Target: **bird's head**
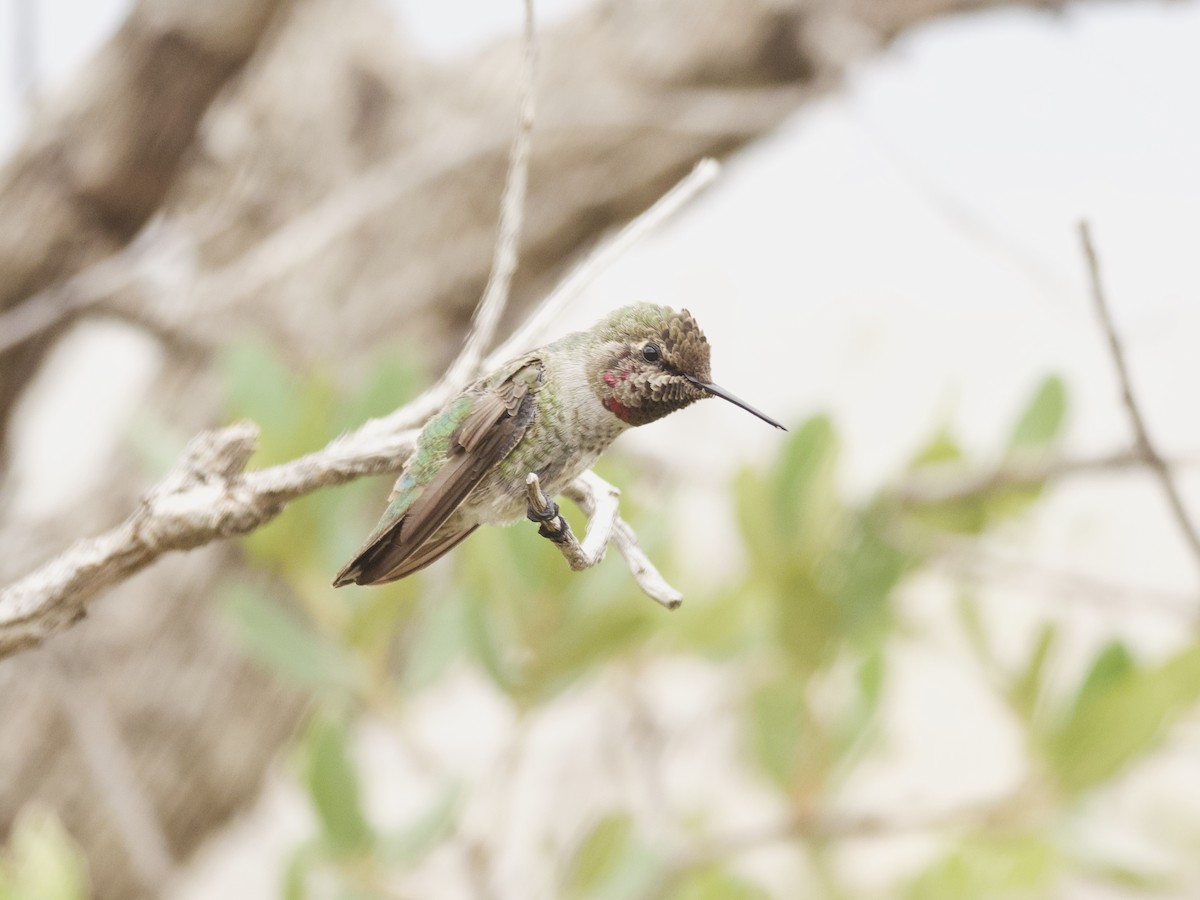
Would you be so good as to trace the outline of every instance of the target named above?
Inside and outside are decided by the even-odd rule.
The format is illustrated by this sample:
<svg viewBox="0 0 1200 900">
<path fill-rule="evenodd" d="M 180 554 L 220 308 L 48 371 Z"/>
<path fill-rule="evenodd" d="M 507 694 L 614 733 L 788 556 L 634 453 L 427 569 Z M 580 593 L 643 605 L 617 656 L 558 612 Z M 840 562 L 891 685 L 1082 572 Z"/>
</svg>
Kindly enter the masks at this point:
<svg viewBox="0 0 1200 900">
<path fill-rule="evenodd" d="M 606 409 L 630 425 L 646 424 L 712 395 L 722 397 L 779 428 L 783 426 L 711 382 L 709 343 L 688 309 L 678 311 L 651 304 L 638 304 L 616 310 L 595 327 L 588 375 L 591 388 Z"/>
</svg>

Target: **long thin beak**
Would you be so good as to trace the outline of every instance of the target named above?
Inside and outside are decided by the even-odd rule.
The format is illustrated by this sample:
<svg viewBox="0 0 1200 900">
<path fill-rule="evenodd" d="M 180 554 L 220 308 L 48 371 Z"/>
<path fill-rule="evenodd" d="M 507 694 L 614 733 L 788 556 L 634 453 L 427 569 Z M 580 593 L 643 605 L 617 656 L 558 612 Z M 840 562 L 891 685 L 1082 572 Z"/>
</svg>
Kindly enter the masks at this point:
<svg viewBox="0 0 1200 900">
<path fill-rule="evenodd" d="M 692 383 L 714 395 L 732 403 L 780 430 L 787 430 L 782 424 L 763 413 L 719 386 L 715 384 L 704 382 L 690 375 L 684 375 Z"/>
</svg>

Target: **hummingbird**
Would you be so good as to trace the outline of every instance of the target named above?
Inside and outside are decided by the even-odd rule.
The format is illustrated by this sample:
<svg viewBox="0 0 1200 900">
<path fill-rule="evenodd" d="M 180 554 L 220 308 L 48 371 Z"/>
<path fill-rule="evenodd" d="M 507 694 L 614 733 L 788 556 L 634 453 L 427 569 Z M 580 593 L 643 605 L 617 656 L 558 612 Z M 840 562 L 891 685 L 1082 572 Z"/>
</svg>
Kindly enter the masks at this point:
<svg viewBox="0 0 1200 900">
<path fill-rule="evenodd" d="M 551 499 L 588 468 L 619 435 L 631 427 L 645 425 L 712 395 L 725 399 L 781 430 L 785 427 L 711 381 L 709 343 L 690 312 L 644 303 L 620 308 L 588 330 L 573 333 L 514 359 L 468 386 L 422 427 L 413 452 L 396 482 L 383 516 L 352 559 L 337 573 L 332 586 L 381 584 L 398 580 L 432 563 L 465 539 L 481 524 L 506 524 L 524 517 L 545 522 L 528 504 L 526 477 L 535 472 Z"/>
</svg>

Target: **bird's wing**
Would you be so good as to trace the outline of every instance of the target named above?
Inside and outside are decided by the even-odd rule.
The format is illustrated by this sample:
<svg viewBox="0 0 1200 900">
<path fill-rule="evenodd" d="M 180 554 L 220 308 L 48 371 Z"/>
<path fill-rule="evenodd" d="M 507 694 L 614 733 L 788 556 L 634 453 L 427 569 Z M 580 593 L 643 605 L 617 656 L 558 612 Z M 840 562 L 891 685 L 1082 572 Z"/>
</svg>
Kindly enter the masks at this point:
<svg viewBox="0 0 1200 900">
<path fill-rule="evenodd" d="M 406 484 L 407 478 L 401 478 L 395 498 L 382 520 L 355 556 L 335 577 L 334 587 L 356 582 L 361 585 L 391 582 L 433 561 L 468 535 L 474 526 L 437 534 L 435 541 L 430 541 L 481 480 L 515 448 L 535 415 L 536 403 L 533 393 L 540 382 L 542 368 L 536 361 L 528 361 L 475 397 L 449 439 L 445 460 L 439 462 L 432 477 L 422 486 Z"/>
<path fill-rule="evenodd" d="M 384 575 L 373 580 L 358 582 L 363 584 L 376 585 L 392 582 L 405 577 L 431 564 L 453 548 L 477 529 L 477 524 L 461 528 L 443 527 L 398 564 Z"/>
</svg>

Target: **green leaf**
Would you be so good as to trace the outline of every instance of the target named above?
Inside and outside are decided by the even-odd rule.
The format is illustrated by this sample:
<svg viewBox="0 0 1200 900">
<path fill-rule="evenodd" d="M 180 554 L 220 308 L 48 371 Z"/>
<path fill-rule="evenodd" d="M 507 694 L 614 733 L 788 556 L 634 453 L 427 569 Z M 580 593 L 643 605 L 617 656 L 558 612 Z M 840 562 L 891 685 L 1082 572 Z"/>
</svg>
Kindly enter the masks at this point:
<svg viewBox="0 0 1200 900">
<path fill-rule="evenodd" d="M 302 746 L 303 779 L 322 828 L 322 832 L 335 855 L 356 856 L 366 854 L 373 845 L 374 838 L 372 830 L 364 815 L 357 772 L 347 750 L 347 737 L 344 725 L 319 715 L 310 725 Z"/>
<path fill-rule="evenodd" d="M 670 637 L 671 643 L 679 652 L 706 655 L 727 661 L 732 665 L 740 658 L 765 644 L 769 638 L 769 630 L 764 620 L 766 611 L 774 604 L 774 597 L 769 595 L 763 580 L 759 579 L 752 584 L 744 584 L 714 592 L 711 586 L 706 589 L 698 586 L 682 588 L 687 599 L 683 607 L 651 627 Z"/>
<path fill-rule="evenodd" d="M 278 444 L 277 435 L 294 429 L 298 408 L 299 378 L 288 369 L 269 342 L 254 338 L 240 338 L 229 343 L 223 351 L 221 362 L 226 388 L 227 407 L 234 418 L 250 418 L 262 427 L 262 443 Z M 268 464 L 283 461 L 270 458 L 271 454 L 262 454 Z"/>
<path fill-rule="evenodd" d="M 316 865 L 321 859 L 320 846 L 315 842 L 310 840 L 303 843 L 294 849 L 284 869 L 282 892 L 284 900 L 306 900 L 309 894 L 307 882 Z"/>
<path fill-rule="evenodd" d="M 633 647 L 646 632 L 653 608 L 642 599 L 623 593 L 616 595 L 622 602 L 605 604 L 605 608 L 590 610 L 567 609 L 565 616 L 553 630 L 539 634 L 537 642 L 531 642 L 531 656 L 525 668 L 529 682 L 540 686 L 539 697 L 551 696 L 606 662 L 619 657 L 622 651 Z M 546 598 L 548 604 L 556 601 L 552 598 Z"/>
<path fill-rule="evenodd" d="M 768 900 L 770 895 L 760 887 L 737 875 L 724 866 L 710 865 L 689 872 L 676 887 L 671 890 L 668 895 L 669 900 Z"/>
<path fill-rule="evenodd" d="M 1064 790 L 1075 793 L 1105 781 L 1158 745 L 1170 726 L 1200 699 L 1200 644 L 1191 645 L 1158 666 L 1139 668 L 1122 645 L 1113 643 L 1100 653 L 1076 695 L 1073 705 L 1059 724 L 1038 735 L 1048 764 Z"/>
<path fill-rule="evenodd" d="M 900 580 L 915 564 L 915 560 L 903 551 L 896 548 L 884 536 L 889 524 L 890 511 L 885 504 L 877 503 L 850 518 L 839 547 L 832 556 L 829 577 L 835 585 L 833 594 L 839 610 L 842 636 L 856 642 L 857 646 L 866 651 L 875 650 L 885 635 L 890 618 L 890 598 Z"/>
<path fill-rule="evenodd" d="M 1040 631 L 1025 667 L 1009 688 L 1009 697 L 1014 709 L 1026 721 L 1032 720 L 1042 694 L 1045 669 L 1054 647 L 1057 636 L 1057 624 L 1047 621 Z"/>
<path fill-rule="evenodd" d="M 654 880 L 662 864 L 637 838 L 632 821 L 627 813 L 615 813 L 604 817 L 595 824 L 576 848 L 568 865 L 564 886 L 566 897 L 596 900 L 620 900 L 624 898 L 641 896 Z"/>
<path fill-rule="evenodd" d="M 909 461 L 908 468 L 911 471 L 925 466 L 938 465 L 962 461 L 964 457 L 964 453 L 947 428 L 943 427 L 936 432 L 933 436 Z"/>
<path fill-rule="evenodd" d="M 278 675 L 308 689 L 351 690 L 357 681 L 352 663 L 339 646 L 326 640 L 277 605 L 245 584 L 237 584 L 228 591 L 223 602 L 224 611 L 233 628 L 235 635 L 250 657 Z"/>
<path fill-rule="evenodd" d="M 1007 445 L 1008 453 L 1045 449 L 1053 444 L 1060 434 L 1065 417 L 1067 405 L 1066 389 L 1063 380 L 1057 376 L 1051 376 L 1044 380 L 1035 393 L 1012 431 Z"/>
<path fill-rule="evenodd" d="M 813 745 L 810 720 L 804 695 L 804 682 L 795 678 L 784 677 L 763 685 L 753 694 L 748 708 L 750 740 L 754 758 L 768 776 L 780 787 L 789 790 L 793 789 L 803 766 L 811 768 Z"/>
<path fill-rule="evenodd" d="M 1130 680 L 1136 674 L 1136 665 L 1126 646 L 1117 640 L 1104 646 L 1094 661 L 1077 694 L 1076 701 L 1076 710 L 1083 709 L 1103 699 L 1114 689 Z"/>
<path fill-rule="evenodd" d="M 422 816 L 396 833 L 387 836 L 383 841 L 382 856 L 391 865 L 410 866 L 421 860 L 450 833 L 460 809 L 463 792 L 460 786 L 452 785 L 446 789 Z"/>
<path fill-rule="evenodd" d="M 962 593 L 957 597 L 956 610 L 965 635 L 978 660 L 987 668 L 994 670 L 997 666 L 997 662 L 991 643 L 986 624 L 983 620 L 979 603 L 969 595 Z"/>
<path fill-rule="evenodd" d="M 1137 864 L 1129 863 L 1093 853 L 1092 855 L 1076 854 L 1072 861 L 1078 871 L 1090 879 L 1101 881 L 1117 890 L 1114 896 L 1128 896 L 1145 897 L 1157 894 L 1168 897 L 1179 896 L 1171 891 L 1175 880 L 1165 871 L 1148 871 Z"/>
<path fill-rule="evenodd" d="M 497 687 L 511 696 L 518 692 L 523 686 L 520 667 L 513 658 L 518 648 L 515 631 L 510 622 L 506 622 L 489 603 L 487 597 L 468 591 L 465 609 L 466 640 L 473 653 Z"/>
<path fill-rule="evenodd" d="M 780 535 L 791 539 L 792 545 L 803 547 L 824 544 L 818 538 L 825 534 L 835 511 L 840 507 L 836 491 L 835 475 L 838 446 L 831 422 L 827 416 L 815 416 L 802 424 L 785 446 L 782 459 L 774 472 L 770 508 L 773 512 L 774 523 Z"/>
<path fill-rule="evenodd" d="M 985 835 L 969 837 L 922 873 L 909 884 L 903 896 L 909 900 L 988 900 L 995 898 L 1048 898 L 1052 896 L 1055 878 L 1061 869 L 1061 856 L 1055 848 L 1041 837 L 1034 835 Z"/>
<path fill-rule="evenodd" d="M 404 660 L 402 679 L 404 689 L 414 693 L 436 682 L 453 662 L 465 655 L 469 649 L 467 601 L 457 592 L 449 596 L 431 598 L 432 602 L 423 603 L 409 627 L 414 629 Z"/>
<path fill-rule="evenodd" d="M 880 649 L 867 655 L 860 663 L 856 672 L 858 687 L 867 711 L 874 711 L 881 700 L 887 672 L 886 660 L 883 651 Z"/>
<path fill-rule="evenodd" d="M 789 561 L 801 565 L 821 556 L 826 550 L 841 513 L 835 482 L 837 447 L 832 425 L 827 417 L 817 416 L 803 423 L 784 445 L 782 456 L 766 473 L 751 469 L 744 470 L 738 478 L 737 493 L 739 520 L 749 553 L 759 565 L 773 568 Z"/>
<path fill-rule="evenodd" d="M 61 823 L 51 811 L 38 805 L 29 805 L 19 812 L 12 826 L 7 852 L 0 856 L 0 900 L 82 900 L 89 895 L 87 873 L 83 856 Z"/>
<path fill-rule="evenodd" d="M 1042 488 L 1040 484 L 1015 485 L 983 487 L 978 491 L 953 500 L 907 505 L 908 514 L 925 527 L 963 534 L 979 534 L 997 522 L 1023 514 L 1039 496 Z M 1004 453 L 1005 458 L 1045 456 L 1060 436 L 1066 415 L 1067 399 L 1063 381 L 1057 377 L 1049 377 L 1038 387 L 1009 436 Z M 909 469 L 962 461 L 963 453 L 946 433 L 936 434 L 931 443 L 915 457 Z M 961 477 L 970 473 L 967 466 L 956 467 Z"/>
<path fill-rule="evenodd" d="M 374 660 L 386 656 L 398 634 L 406 629 L 416 627 L 415 620 L 419 613 L 422 582 L 419 575 L 393 584 L 360 591 L 348 592 L 337 600 L 346 611 L 347 620 L 341 634 L 343 643 L 361 658 Z"/>
<path fill-rule="evenodd" d="M 608 815 L 597 822 L 575 851 L 568 870 L 567 885 L 568 889 L 575 892 L 585 892 L 594 890 L 610 876 L 616 868 L 631 839 L 632 821 L 626 813 Z"/>
<path fill-rule="evenodd" d="M 421 386 L 428 382 L 428 367 L 422 347 L 403 344 L 383 348 L 377 351 L 364 384 L 356 389 L 350 396 L 343 397 L 333 420 L 335 431 L 356 428 L 368 419 L 385 415 L 414 397 Z"/>
</svg>

